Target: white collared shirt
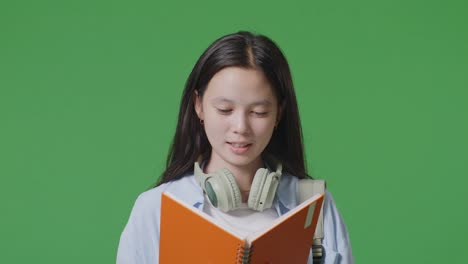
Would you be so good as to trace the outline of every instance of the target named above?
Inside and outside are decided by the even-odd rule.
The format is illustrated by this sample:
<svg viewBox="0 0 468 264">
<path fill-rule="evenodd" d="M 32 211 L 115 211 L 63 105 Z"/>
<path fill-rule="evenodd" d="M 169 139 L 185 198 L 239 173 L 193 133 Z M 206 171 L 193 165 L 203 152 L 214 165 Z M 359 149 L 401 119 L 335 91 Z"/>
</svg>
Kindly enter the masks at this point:
<svg viewBox="0 0 468 264">
<path fill-rule="evenodd" d="M 193 175 L 188 175 L 180 179 L 163 184 L 155 188 L 140 194 L 135 203 L 128 222 L 123 231 L 120 240 L 117 256 L 117 264 L 152 264 L 159 263 L 159 245 L 160 223 L 161 196 L 162 192 L 166 191 L 171 193 L 186 203 L 192 205 L 200 210 L 203 210 L 205 201 L 203 191 L 197 183 Z M 350 264 L 354 263 L 347 229 L 342 218 L 337 209 L 334 201 L 330 193 L 326 190 L 323 208 L 324 220 L 324 238 L 323 242 L 324 252 L 324 264 Z M 298 205 L 296 195 L 298 182 L 298 178 L 283 172 L 273 205 L 273 207 L 280 216 Z M 312 257 L 310 254 L 308 264 L 312 264 Z"/>
</svg>

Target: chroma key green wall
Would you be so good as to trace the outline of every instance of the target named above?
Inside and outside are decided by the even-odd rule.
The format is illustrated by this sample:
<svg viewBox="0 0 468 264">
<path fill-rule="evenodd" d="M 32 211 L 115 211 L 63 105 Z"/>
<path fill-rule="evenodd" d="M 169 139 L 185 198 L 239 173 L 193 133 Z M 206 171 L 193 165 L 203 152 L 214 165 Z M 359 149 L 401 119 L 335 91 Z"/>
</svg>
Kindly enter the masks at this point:
<svg viewBox="0 0 468 264">
<path fill-rule="evenodd" d="M 176 122 L 178 106 L 184 83 L 196 60 L 210 43 L 222 35 L 240 30 L 249 30 L 271 36 L 284 51 L 290 63 L 300 106 L 309 172 L 313 177 L 325 178 L 348 227 L 356 263 L 463 263 L 467 260 L 468 185 L 468 5 L 466 1 L 447 0 L 367 1 L 185 1 L 43 1 L 1 1 L 0 7 L 0 263 L 114 263 L 118 241 L 136 197 L 154 183 L 162 171 Z"/>
</svg>

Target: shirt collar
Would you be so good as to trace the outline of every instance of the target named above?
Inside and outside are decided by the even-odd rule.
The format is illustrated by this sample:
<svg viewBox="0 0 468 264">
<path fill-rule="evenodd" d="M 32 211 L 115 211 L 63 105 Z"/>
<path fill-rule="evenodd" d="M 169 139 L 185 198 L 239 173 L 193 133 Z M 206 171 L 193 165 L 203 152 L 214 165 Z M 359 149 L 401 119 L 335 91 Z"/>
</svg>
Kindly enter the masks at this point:
<svg viewBox="0 0 468 264">
<path fill-rule="evenodd" d="M 272 207 L 276 209 L 279 215 L 281 215 L 295 207 L 297 203 L 295 181 L 294 183 L 295 177 L 283 172 Z M 177 184 L 177 188 L 171 188 L 171 192 L 182 199 L 185 203 L 189 204 L 201 210 L 203 209 L 204 202 L 205 202 L 202 188 L 198 184 L 193 173 L 178 180 L 181 185 Z"/>
<path fill-rule="evenodd" d="M 297 178 L 288 174 L 289 173 L 283 173 L 277 191 L 276 195 L 278 202 L 282 203 L 285 207 L 289 210 L 293 209 L 297 204 L 297 199 L 296 194 L 297 190 L 296 186 Z"/>
</svg>

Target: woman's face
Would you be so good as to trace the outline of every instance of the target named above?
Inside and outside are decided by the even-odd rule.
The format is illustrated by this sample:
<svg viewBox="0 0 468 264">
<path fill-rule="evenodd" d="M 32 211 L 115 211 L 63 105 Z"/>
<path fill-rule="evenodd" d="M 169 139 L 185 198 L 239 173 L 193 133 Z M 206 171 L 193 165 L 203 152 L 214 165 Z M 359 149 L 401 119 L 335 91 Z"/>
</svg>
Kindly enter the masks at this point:
<svg viewBox="0 0 468 264">
<path fill-rule="evenodd" d="M 262 71 L 237 67 L 227 67 L 216 73 L 210 81 L 202 98 L 195 96 L 195 109 L 199 118 L 203 120 L 207 137 L 212 147 L 210 163 L 214 168 L 246 167 L 261 164 L 261 154 L 269 142 L 278 119 L 278 102 L 268 81 Z"/>
</svg>

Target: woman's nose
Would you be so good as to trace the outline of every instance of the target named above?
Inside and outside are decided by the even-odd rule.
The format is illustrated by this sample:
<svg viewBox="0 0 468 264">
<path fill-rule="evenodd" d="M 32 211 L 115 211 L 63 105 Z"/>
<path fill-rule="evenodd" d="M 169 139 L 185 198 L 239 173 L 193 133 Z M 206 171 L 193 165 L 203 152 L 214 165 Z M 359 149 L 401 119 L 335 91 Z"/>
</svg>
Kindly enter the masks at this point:
<svg viewBox="0 0 468 264">
<path fill-rule="evenodd" d="M 234 132 L 240 134 L 245 134 L 249 132 L 250 130 L 250 126 L 248 116 L 247 116 L 244 114 L 238 114 L 233 118 L 233 122 L 232 124 Z"/>
</svg>

